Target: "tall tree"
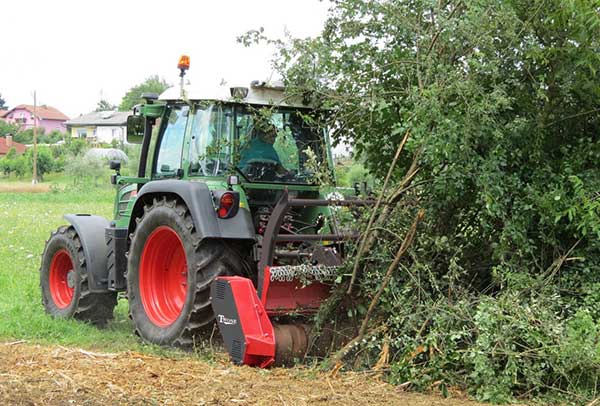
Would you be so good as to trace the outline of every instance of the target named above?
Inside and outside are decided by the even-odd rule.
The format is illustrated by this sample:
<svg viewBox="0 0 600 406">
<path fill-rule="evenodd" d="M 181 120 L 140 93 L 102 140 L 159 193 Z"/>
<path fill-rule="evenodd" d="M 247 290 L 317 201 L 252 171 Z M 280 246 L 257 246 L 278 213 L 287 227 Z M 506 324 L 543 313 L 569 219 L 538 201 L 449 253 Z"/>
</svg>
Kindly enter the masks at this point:
<svg viewBox="0 0 600 406">
<path fill-rule="evenodd" d="M 101 99 L 98 103 L 96 108 L 95 110 L 96 112 L 107 111 L 112 111 L 117 110 L 117 106 L 112 104 L 106 100 L 105 99 Z"/>
<path fill-rule="evenodd" d="M 475 251 L 489 253 L 485 261 L 460 249 L 447 259 L 471 269 L 493 268 L 502 264 L 505 271 L 535 264 L 536 270 L 544 270 L 554 262 L 556 249 L 564 252 L 577 240 L 591 234 L 600 237 L 600 223 L 595 213 L 574 212 L 564 219 L 565 210 L 577 201 L 570 176 L 581 178 L 586 191 L 592 195 L 600 185 L 600 171 L 596 170 L 600 154 L 600 81 L 597 74 L 600 63 L 600 18 L 597 1 L 563 0 L 387 1 L 337 0 L 320 38 L 281 43 L 281 57 L 277 63 L 289 85 L 313 100 L 331 107 L 334 136 L 351 142 L 356 155 L 366 157 L 366 165 L 378 175 L 386 174 L 399 142 L 407 131 L 411 132 L 403 163 L 394 171 L 399 178 L 410 162 L 410 155 L 418 152 L 420 172 L 415 179 L 428 185 L 419 198 L 436 220 L 435 231 L 474 247 Z M 472 229 L 471 239 L 459 229 Z"/>
<path fill-rule="evenodd" d="M 7 108 L 8 110 L 8 106 L 7 106 L 5 101 L 2 96 L 0 92 L 0 109 L 6 110 Z"/>
<path fill-rule="evenodd" d="M 137 104 L 142 103 L 141 95 L 144 93 L 156 93 L 160 94 L 170 86 L 166 81 L 157 75 L 154 75 L 149 77 L 143 82 L 131 88 L 124 96 L 119 106 L 119 111 L 127 111 L 133 108 Z"/>
</svg>

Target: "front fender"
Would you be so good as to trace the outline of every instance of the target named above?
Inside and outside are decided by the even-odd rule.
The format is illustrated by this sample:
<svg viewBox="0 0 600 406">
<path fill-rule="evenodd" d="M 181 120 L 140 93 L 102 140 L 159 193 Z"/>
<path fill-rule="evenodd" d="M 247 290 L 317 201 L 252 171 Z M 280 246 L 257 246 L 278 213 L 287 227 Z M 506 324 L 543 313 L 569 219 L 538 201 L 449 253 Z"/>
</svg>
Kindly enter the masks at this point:
<svg viewBox="0 0 600 406">
<path fill-rule="evenodd" d="M 142 213 L 145 202 L 144 196 L 148 197 L 169 194 L 176 195 L 185 203 L 189 210 L 197 232 L 201 239 L 211 238 L 216 239 L 249 240 L 255 240 L 255 233 L 250 211 L 241 207 L 233 218 L 221 219 L 217 217 L 211 191 L 205 183 L 180 180 L 159 180 L 146 183 L 140 190 L 132 213 Z M 135 221 L 135 215 L 132 215 L 131 221 Z"/>
<path fill-rule="evenodd" d="M 101 216 L 82 214 L 67 214 L 63 216 L 74 228 L 78 235 L 82 245 L 85 259 L 88 278 L 89 290 L 92 292 L 108 292 L 108 279 L 107 260 L 108 250 L 105 239 L 105 230 L 109 225 L 109 221 Z"/>
</svg>

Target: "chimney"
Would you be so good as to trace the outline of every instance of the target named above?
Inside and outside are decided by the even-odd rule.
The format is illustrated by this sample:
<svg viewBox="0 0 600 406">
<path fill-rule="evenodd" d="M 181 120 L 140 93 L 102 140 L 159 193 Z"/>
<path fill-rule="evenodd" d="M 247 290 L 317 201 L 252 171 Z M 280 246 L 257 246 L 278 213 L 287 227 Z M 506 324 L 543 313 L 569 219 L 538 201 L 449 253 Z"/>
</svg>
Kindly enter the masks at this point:
<svg viewBox="0 0 600 406">
<path fill-rule="evenodd" d="M 12 138 L 12 134 L 8 134 L 5 137 L 6 145 L 9 150 L 12 146 L 13 141 Z"/>
</svg>

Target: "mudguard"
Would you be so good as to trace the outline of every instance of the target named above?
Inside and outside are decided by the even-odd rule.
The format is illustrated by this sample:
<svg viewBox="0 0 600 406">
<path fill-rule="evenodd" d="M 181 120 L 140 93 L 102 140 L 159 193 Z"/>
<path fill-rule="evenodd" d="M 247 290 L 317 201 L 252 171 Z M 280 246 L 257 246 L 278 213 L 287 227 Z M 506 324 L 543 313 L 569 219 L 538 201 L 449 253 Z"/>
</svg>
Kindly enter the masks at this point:
<svg viewBox="0 0 600 406">
<path fill-rule="evenodd" d="M 253 224 L 249 210 L 240 208 L 235 216 L 225 219 L 218 219 L 211 191 L 205 183 L 180 180 L 160 180 L 148 182 L 139 190 L 137 199 L 132 212 L 137 213 L 143 203 L 143 195 L 173 193 L 183 200 L 189 209 L 196 229 L 201 239 L 209 238 L 220 239 L 255 240 L 255 234 Z"/>
<path fill-rule="evenodd" d="M 105 239 L 105 230 L 109 225 L 109 221 L 101 216 L 82 214 L 68 214 L 63 216 L 75 229 L 81 241 L 86 262 L 86 267 L 88 274 L 89 291 L 97 293 L 108 291 L 108 281 L 107 258 L 108 250 Z"/>
</svg>

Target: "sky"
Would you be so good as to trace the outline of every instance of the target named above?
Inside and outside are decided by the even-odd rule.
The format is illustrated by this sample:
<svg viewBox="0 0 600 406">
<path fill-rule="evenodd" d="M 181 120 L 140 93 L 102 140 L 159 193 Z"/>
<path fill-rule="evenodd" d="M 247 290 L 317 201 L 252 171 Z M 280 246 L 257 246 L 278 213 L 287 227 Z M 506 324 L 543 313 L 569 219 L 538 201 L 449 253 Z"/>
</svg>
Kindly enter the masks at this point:
<svg viewBox="0 0 600 406">
<path fill-rule="evenodd" d="M 270 64 L 275 48 L 264 46 L 247 48 L 237 43 L 236 38 L 249 30 L 264 27 L 266 36 L 282 39 L 287 31 L 294 37 L 311 37 L 320 33 L 327 15 L 328 3 L 315 0 L 220 0 L 216 1 L 168 0 L 79 0 L 20 0 L 3 3 L 1 29 L 3 40 L 0 49 L 0 93 L 10 108 L 20 104 L 33 104 L 33 90 L 37 92 L 38 103 L 55 107 L 71 118 L 93 111 L 101 98 L 118 105 L 127 90 L 152 75 L 157 74 L 173 85 L 178 84 L 177 62 L 181 54 L 190 55 L 191 65 L 187 78 L 193 86 L 218 85 L 222 79 L 233 85 L 244 85 L 255 79 L 263 80 L 275 77 Z"/>
</svg>

